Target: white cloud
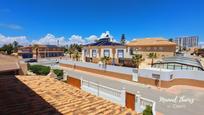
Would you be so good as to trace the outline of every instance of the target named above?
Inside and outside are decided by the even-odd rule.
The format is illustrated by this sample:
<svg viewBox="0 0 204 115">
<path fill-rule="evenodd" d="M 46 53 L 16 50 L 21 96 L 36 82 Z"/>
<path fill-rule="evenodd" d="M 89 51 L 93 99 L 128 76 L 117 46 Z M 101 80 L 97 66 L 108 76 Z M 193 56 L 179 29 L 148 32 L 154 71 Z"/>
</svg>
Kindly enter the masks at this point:
<svg viewBox="0 0 204 115">
<path fill-rule="evenodd" d="M 101 34 L 100 38 L 104 38 L 108 35 L 111 40 L 111 41 L 116 42 L 117 42 L 114 38 L 114 36 L 109 33 L 111 32 L 107 31 Z"/>
<path fill-rule="evenodd" d="M 81 37 L 83 36 L 76 35 L 72 35 L 69 39 L 68 43 L 71 44 L 84 44 L 85 42 L 85 40 Z"/>
<path fill-rule="evenodd" d="M 67 44 L 68 42 L 67 43 L 65 39 L 62 35 L 62 37 L 56 37 L 52 34 L 48 33 L 47 35 L 43 37 L 38 40 L 34 40 L 33 39 L 32 44 L 40 44 L 49 45 L 47 44 L 52 45 L 58 45 L 58 41 L 59 43 L 59 45 L 62 46 Z"/>
<path fill-rule="evenodd" d="M 103 33 L 102 33 L 100 37 L 100 38 L 98 36 L 94 35 L 90 35 L 89 37 L 85 37 L 83 38 L 82 36 L 78 35 L 71 35 L 71 36 L 67 38 L 63 37 L 65 36 L 57 37 L 54 35 L 50 33 L 46 34 L 45 36 L 35 40 L 31 41 L 31 44 L 40 44 L 49 45 L 47 44 L 52 45 L 58 45 L 58 41 L 59 43 L 59 45 L 62 46 L 73 44 L 81 44 L 92 43 L 101 38 L 103 38 L 107 36 L 105 35 L 109 35 L 109 37 L 113 39 L 110 40 L 117 42 L 110 33 L 111 32 L 107 31 Z M 28 45 L 30 44 L 26 37 L 27 36 L 19 36 L 11 37 L 7 37 L 1 34 L 0 35 L 0 46 L 4 44 L 13 43 L 11 42 L 16 41 L 20 43 L 20 45 Z"/>
<path fill-rule="evenodd" d="M 24 28 L 22 26 L 15 24 L 0 24 L 0 27 L 14 30 L 22 30 Z"/>
<path fill-rule="evenodd" d="M 109 33 L 111 32 L 107 31 L 103 33 L 102 33 L 100 37 L 100 38 L 104 38 L 108 35 L 112 40 L 113 38 L 113 36 Z"/>
<path fill-rule="evenodd" d="M 91 43 L 92 43 L 99 39 L 96 35 L 92 35 L 90 36 L 85 38 L 86 42 Z"/>
<path fill-rule="evenodd" d="M 27 40 L 26 36 L 11 36 L 13 37 L 9 36 L 6 36 L 2 34 L 0 34 L 0 46 L 4 45 L 5 44 L 14 43 L 12 42 L 16 41 L 20 44 L 18 45 L 29 45 L 29 41 Z"/>
</svg>

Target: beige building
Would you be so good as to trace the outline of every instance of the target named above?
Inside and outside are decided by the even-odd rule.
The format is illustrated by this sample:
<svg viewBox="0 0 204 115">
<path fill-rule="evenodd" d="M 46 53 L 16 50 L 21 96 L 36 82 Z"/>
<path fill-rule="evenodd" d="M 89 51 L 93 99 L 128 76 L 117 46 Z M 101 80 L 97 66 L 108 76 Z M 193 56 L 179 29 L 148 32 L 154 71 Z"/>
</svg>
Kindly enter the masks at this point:
<svg viewBox="0 0 204 115">
<path fill-rule="evenodd" d="M 64 49 L 55 45 L 44 45 L 36 44 L 36 45 L 24 47 L 20 47 L 18 50 L 18 56 L 22 58 L 39 58 L 54 57 L 63 56 L 64 54 Z"/>
<path fill-rule="evenodd" d="M 157 57 L 165 57 L 174 56 L 174 55 L 176 51 L 176 43 L 168 41 L 168 40 L 161 38 L 146 38 L 142 39 L 138 39 L 130 42 L 125 45 L 128 47 L 128 50 L 130 54 L 129 56 L 130 56 L 134 54 L 143 54 L 141 55 L 145 58 L 147 57 L 149 53 L 153 53 L 152 52 L 157 54 Z M 131 57 L 126 57 L 129 58 Z"/>
<path fill-rule="evenodd" d="M 148 54 L 151 53 L 156 53 L 158 58 L 163 57 L 165 57 L 174 56 L 176 49 L 176 43 L 171 42 L 167 40 L 160 38 L 150 38 L 138 39 L 130 42 L 124 45 L 119 43 L 113 42 L 111 41 L 109 37 L 105 38 L 102 38 L 99 40 L 97 42 L 85 45 L 84 46 L 82 50 L 82 61 L 97 63 L 99 62 L 102 57 L 106 56 L 111 58 L 109 64 L 124 65 L 129 66 L 133 66 L 131 60 L 133 55 L 136 54 L 142 54 L 143 58 L 147 58 Z"/>
<path fill-rule="evenodd" d="M 107 36 L 106 38 L 102 38 L 99 40 L 97 42 L 85 45 L 84 46 L 82 50 L 82 61 L 97 63 L 99 62 L 101 58 L 107 56 L 105 57 L 110 57 L 109 65 L 110 64 L 118 64 L 120 58 L 124 58 L 126 50 L 125 51 L 125 46 L 119 43 L 118 43 L 111 41 L 111 39 Z"/>
</svg>

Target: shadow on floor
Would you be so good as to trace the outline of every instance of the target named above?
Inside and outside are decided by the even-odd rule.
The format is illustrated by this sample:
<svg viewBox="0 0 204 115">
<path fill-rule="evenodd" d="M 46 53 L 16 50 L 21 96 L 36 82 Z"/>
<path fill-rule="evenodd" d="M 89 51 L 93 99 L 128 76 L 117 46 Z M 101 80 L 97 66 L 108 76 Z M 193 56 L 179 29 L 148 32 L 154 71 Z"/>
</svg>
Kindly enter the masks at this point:
<svg viewBox="0 0 204 115">
<path fill-rule="evenodd" d="M 13 76 L 1 76 L 0 79 L 0 115 L 28 115 L 32 114 L 33 115 L 63 115 L 51 105 L 42 98 L 31 89 L 15 77 Z"/>
</svg>

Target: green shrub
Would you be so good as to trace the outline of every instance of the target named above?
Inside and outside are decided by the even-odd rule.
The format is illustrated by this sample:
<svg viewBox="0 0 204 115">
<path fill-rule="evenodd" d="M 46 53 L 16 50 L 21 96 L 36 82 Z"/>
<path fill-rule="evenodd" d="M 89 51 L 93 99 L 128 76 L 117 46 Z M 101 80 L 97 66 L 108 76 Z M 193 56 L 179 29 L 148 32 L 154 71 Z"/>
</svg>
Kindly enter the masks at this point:
<svg viewBox="0 0 204 115">
<path fill-rule="evenodd" d="M 147 105 L 144 111 L 143 110 L 143 115 L 153 115 L 152 111 L 152 107 L 148 105 Z"/>
<path fill-rule="evenodd" d="M 50 71 L 50 67 L 41 65 L 29 65 L 29 70 L 38 75 L 48 75 Z"/>
<path fill-rule="evenodd" d="M 58 79 L 62 79 L 63 77 L 63 73 L 64 75 L 63 70 L 57 69 L 53 69 L 53 72 L 57 75 Z"/>
</svg>

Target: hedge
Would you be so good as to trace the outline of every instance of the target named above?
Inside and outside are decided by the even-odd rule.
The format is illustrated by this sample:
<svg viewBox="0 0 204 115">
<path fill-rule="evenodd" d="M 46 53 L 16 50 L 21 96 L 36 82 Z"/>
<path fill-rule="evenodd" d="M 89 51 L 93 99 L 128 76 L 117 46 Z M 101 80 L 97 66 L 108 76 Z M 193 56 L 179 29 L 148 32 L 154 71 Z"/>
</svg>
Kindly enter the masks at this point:
<svg viewBox="0 0 204 115">
<path fill-rule="evenodd" d="M 58 79 L 62 79 L 63 77 L 63 73 L 64 75 L 63 70 L 57 69 L 53 69 L 53 72 L 57 75 Z"/>
<path fill-rule="evenodd" d="M 48 75 L 50 71 L 50 67 L 41 65 L 29 65 L 28 68 L 29 66 L 29 70 L 38 75 Z"/>
<path fill-rule="evenodd" d="M 143 111 L 143 115 L 153 115 L 152 108 L 151 106 L 147 105 L 146 104 L 146 109 Z"/>
</svg>

